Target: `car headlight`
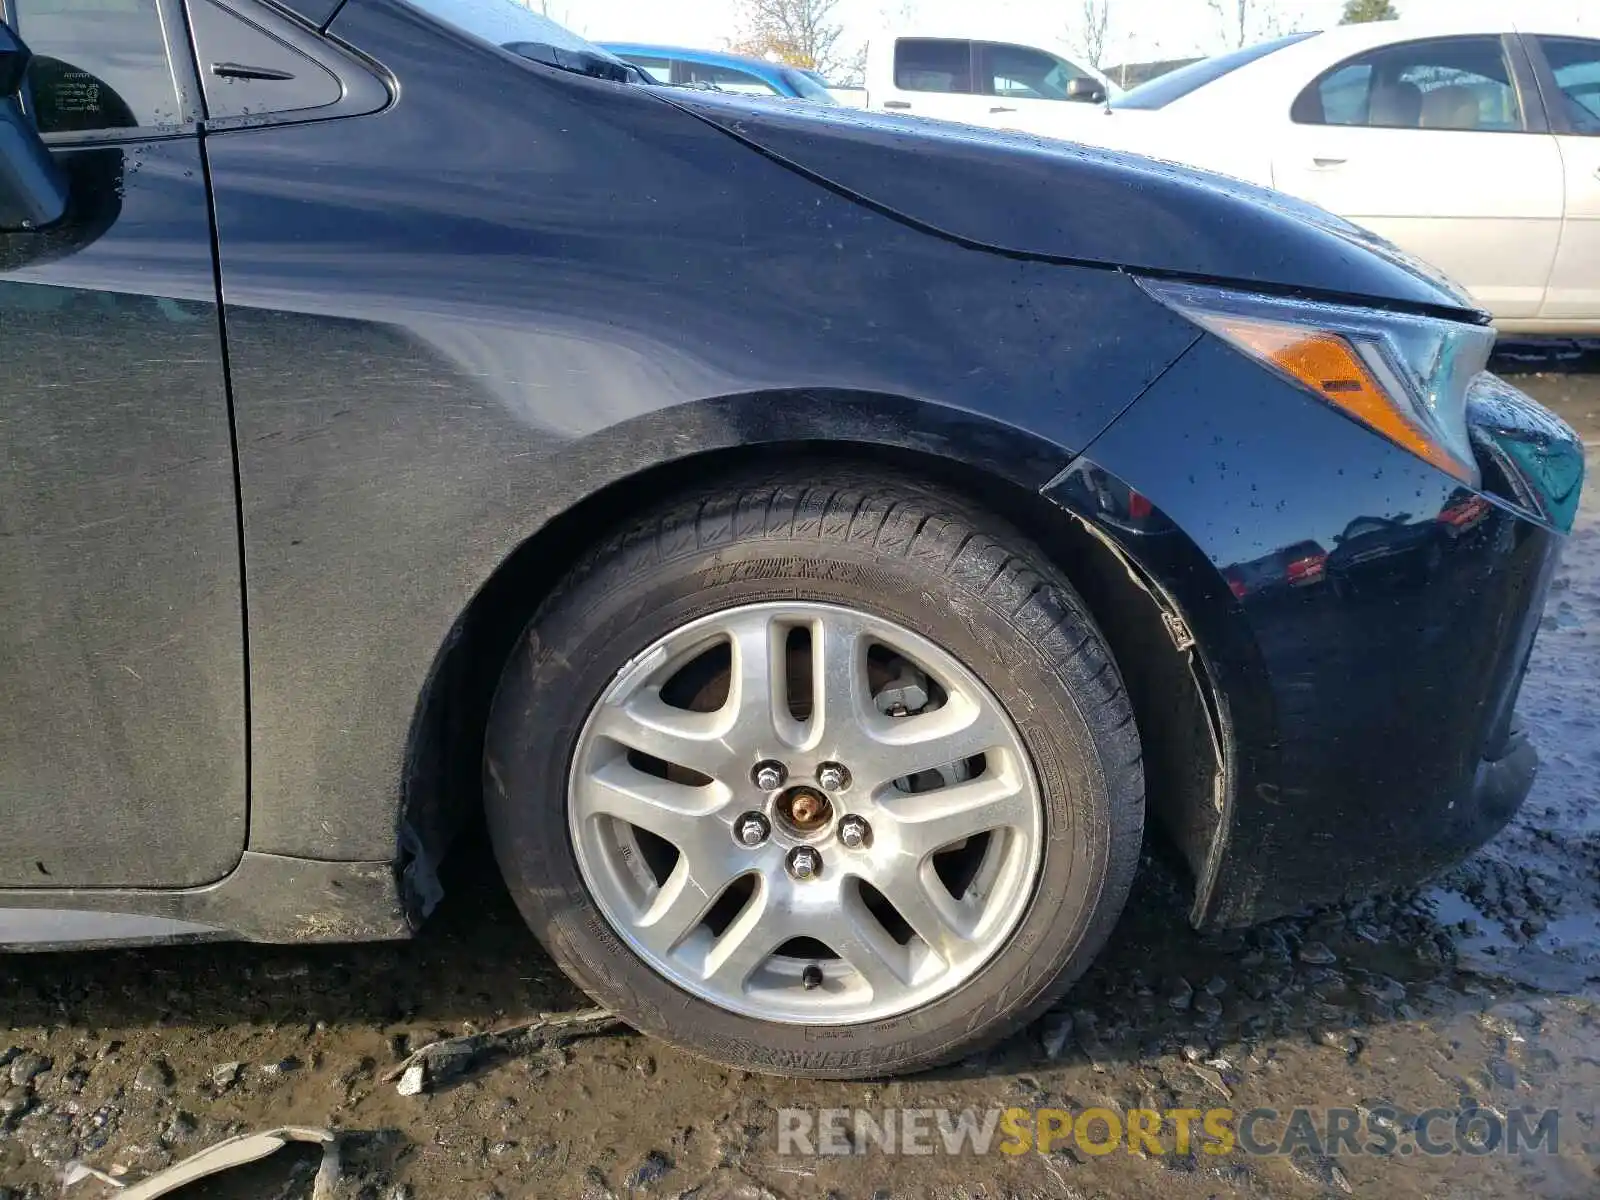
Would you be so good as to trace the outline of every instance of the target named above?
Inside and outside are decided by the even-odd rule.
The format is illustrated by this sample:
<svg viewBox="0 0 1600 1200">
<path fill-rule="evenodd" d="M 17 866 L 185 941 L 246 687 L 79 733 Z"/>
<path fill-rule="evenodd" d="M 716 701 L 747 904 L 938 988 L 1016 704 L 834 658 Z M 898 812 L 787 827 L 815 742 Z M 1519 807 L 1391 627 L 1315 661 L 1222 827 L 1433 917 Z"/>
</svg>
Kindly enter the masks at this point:
<svg viewBox="0 0 1600 1200">
<path fill-rule="evenodd" d="M 1473 488 L 1480 486 L 1480 474 L 1468 433 L 1465 407 L 1472 382 L 1485 370 L 1495 343 L 1494 329 L 1451 320 L 1183 283 L 1140 279 L 1141 286 L 1157 300 L 1314 395 Z"/>
</svg>

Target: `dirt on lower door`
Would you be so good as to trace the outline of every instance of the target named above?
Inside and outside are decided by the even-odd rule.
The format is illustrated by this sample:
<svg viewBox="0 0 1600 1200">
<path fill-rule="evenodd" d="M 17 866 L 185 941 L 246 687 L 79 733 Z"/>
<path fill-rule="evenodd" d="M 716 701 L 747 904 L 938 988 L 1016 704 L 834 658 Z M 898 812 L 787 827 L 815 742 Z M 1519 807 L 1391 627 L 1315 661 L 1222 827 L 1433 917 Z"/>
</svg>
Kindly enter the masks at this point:
<svg viewBox="0 0 1600 1200">
<path fill-rule="evenodd" d="M 284 1126 L 320 1126 L 340 1133 L 338 1179 L 323 1178 L 323 1194 L 381 1200 L 498 1197 L 1161 1197 L 1593 1197 L 1600 1194 L 1600 1006 L 1600 489 L 1592 487 L 1552 596 L 1520 709 L 1544 756 L 1535 792 L 1513 826 L 1474 859 L 1422 891 L 1307 914 L 1238 934 L 1199 937 L 1186 928 L 1181 885 L 1162 864 L 1149 860 L 1108 952 L 1054 1014 L 993 1051 L 932 1074 L 880 1085 L 795 1082 L 724 1071 L 624 1030 L 596 1027 L 569 1038 L 534 1031 L 475 1041 L 404 1084 L 409 1056 L 438 1039 L 498 1030 L 588 1005 L 538 951 L 484 861 L 458 863 L 450 897 L 414 944 L 300 949 L 213 945 L 132 952 L 0 957 L 0 1200 L 61 1196 L 63 1170 L 74 1161 L 131 1183 L 231 1135 Z M 1522 362 L 1517 381 L 1600 445 L 1600 358 Z M 252 1167 L 191 1187 L 184 1197 L 311 1197 L 321 1149 L 293 1143 Z M 1236 1145 L 1223 1155 L 1201 1135 L 1215 1110 L 1231 1111 Z M 1153 1142 L 1126 1135 L 1148 1109 L 1163 1121 Z M 66 1188 L 71 1198 L 116 1194 L 92 1175 Z M 1192 1111 L 1193 1141 L 1179 1153 L 1175 1109 Z"/>
</svg>

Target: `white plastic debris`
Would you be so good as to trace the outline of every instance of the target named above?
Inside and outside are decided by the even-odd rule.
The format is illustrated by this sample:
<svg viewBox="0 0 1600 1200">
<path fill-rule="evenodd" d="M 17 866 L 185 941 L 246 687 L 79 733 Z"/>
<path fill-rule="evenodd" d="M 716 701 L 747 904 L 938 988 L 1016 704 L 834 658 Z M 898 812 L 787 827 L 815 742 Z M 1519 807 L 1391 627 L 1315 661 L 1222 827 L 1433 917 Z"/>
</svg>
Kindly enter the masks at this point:
<svg viewBox="0 0 1600 1200">
<path fill-rule="evenodd" d="M 575 1011 L 543 1014 L 531 1021 L 496 1030 L 443 1039 L 418 1049 L 382 1077 L 387 1082 L 397 1081 L 397 1091 L 404 1096 L 414 1096 L 461 1076 L 479 1065 L 492 1054 L 527 1053 L 544 1046 L 560 1044 L 601 1033 L 619 1024 L 619 1018 L 606 1009 L 592 1008 Z"/>
<path fill-rule="evenodd" d="M 62 1172 L 62 1184 L 64 1189 L 89 1179 L 93 1179 L 119 1189 L 125 1186 L 123 1182 L 111 1175 L 78 1161 L 68 1162 Z"/>
<path fill-rule="evenodd" d="M 425 1069 L 420 1063 L 405 1068 L 397 1085 L 397 1093 L 403 1096 L 415 1096 L 421 1094 L 425 1088 Z"/>
<path fill-rule="evenodd" d="M 92 1178 L 115 1189 L 116 1200 L 157 1200 L 202 1179 L 267 1158 L 291 1142 L 317 1144 L 323 1147 L 323 1158 L 314 1182 L 313 1200 L 332 1200 L 341 1172 L 338 1135 L 328 1129 L 288 1126 L 259 1133 L 229 1138 L 134 1184 L 128 1185 L 107 1174 L 80 1162 L 69 1163 L 62 1177 L 66 1187 Z"/>
</svg>

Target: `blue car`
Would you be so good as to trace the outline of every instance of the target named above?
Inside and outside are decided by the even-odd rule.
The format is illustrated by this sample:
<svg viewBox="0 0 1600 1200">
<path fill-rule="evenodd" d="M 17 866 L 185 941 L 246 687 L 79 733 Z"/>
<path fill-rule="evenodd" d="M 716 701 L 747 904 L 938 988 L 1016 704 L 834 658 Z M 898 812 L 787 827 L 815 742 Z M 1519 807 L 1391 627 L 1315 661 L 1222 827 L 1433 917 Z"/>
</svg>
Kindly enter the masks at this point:
<svg viewBox="0 0 1600 1200">
<path fill-rule="evenodd" d="M 605 49 L 637 67 L 658 83 L 700 88 L 747 95 L 772 96 L 829 104 L 837 103 L 821 77 L 812 71 L 758 58 L 723 52 L 631 43 L 601 43 Z"/>
</svg>

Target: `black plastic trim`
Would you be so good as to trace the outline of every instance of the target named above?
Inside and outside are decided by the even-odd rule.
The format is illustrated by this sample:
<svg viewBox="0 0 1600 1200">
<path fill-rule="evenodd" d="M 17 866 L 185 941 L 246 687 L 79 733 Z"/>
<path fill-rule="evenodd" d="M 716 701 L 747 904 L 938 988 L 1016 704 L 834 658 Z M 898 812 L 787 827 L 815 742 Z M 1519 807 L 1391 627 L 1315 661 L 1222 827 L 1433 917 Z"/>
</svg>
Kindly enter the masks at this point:
<svg viewBox="0 0 1600 1200">
<path fill-rule="evenodd" d="M 1523 111 L 1526 132 L 1534 134 L 1547 134 L 1551 132 L 1551 118 L 1545 92 L 1525 41 L 1517 34 L 1505 34 L 1502 40 Z"/>
<path fill-rule="evenodd" d="M 1548 117 L 1548 130 L 1558 135 L 1591 138 L 1599 136 L 1592 130 L 1580 129 L 1567 115 L 1565 106 L 1556 102 L 1561 90 L 1541 43 L 1543 39 L 1571 40 L 1600 43 L 1600 37 L 1569 35 L 1526 33 L 1518 36 L 1524 58 L 1535 81 Z"/>
<path fill-rule="evenodd" d="M 406 939 L 414 932 L 401 904 L 393 862 L 337 862 L 246 852 L 230 875 L 212 885 L 180 890 L 106 889 L 0 889 L 0 949 L 42 950 L 224 939 L 283 944 L 338 943 Z"/>
</svg>

